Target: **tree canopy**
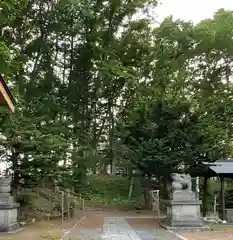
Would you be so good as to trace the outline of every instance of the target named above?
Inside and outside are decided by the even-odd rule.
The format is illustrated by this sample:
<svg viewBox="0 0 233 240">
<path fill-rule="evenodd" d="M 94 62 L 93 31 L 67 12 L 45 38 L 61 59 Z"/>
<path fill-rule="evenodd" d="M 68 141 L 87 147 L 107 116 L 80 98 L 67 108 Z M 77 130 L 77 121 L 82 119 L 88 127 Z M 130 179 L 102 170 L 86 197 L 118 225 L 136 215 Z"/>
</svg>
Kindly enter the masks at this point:
<svg viewBox="0 0 233 240">
<path fill-rule="evenodd" d="M 221 9 L 210 19 L 204 20 L 197 24 L 167 17 L 161 24 L 154 26 L 153 21 L 147 14 L 158 2 L 151 0 L 115 1 L 101 0 L 83 1 L 53 0 L 31 0 L 19 1 L 3 0 L 0 4 L 0 70 L 10 85 L 17 100 L 17 111 L 13 115 L 1 109 L 1 132 L 5 137 L 2 141 L 2 159 L 8 162 L 14 174 L 14 186 L 26 186 L 56 179 L 57 184 L 71 188 L 84 186 L 86 174 L 105 170 L 110 163 L 113 175 L 120 169 L 138 168 L 145 174 L 151 174 L 159 177 L 183 165 L 189 165 L 197 161 L 213 161 L 231 156 L 232 150 L 232 129 L 233 103 L 232 92 L 233 16 L 232 12 Z M 138 13 L 142 13 L 140 19 L 134 16 Z"/>
</svg>

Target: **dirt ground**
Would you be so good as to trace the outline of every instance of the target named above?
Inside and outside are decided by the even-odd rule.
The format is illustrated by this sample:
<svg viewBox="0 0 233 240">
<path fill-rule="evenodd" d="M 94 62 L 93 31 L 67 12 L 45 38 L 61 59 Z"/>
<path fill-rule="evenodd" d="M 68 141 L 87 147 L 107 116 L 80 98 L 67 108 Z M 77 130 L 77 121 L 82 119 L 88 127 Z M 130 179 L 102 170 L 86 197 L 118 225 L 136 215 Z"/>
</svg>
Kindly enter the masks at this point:
<svg viewBox="0 0 233 240">
<path fill-rule="evenodd" d="M 192 232 L 180 234 L 184 239 L 191 240 L 232 240 L 233 238 L 233 231 L 226 231 L 228 232 L 220 231 L 211 231 L 209 232 Z"/>
<path fill-rule="evenodd" d="M 45 221 L 47 222 L 43 222 L 37 223 L 32 226 L 26 226 L 26 228 L 19 232 L 14 234 L 9 234 L 5 236 L 3 235 L 0 239 L 7 240 L 23 240 L 28 239 L 39 240 L 48 238 L 53 236 L 55 240 L 55 237 L 60 238 L 58 237 L 62 236 L 63 232 L 58 226 L 57 224 L 52 221 L 51 222 Z"/>
<path fill-rule="evenodd" d="M 229 226 L 217 224 L 212 224 L 208 227 L 210 227 L 210 231 L 192 232 L 187 232 L 179 233 L 182 237 L 188 240 L 233 240 L 233 226 Z"/>
<path fill-rule="evenodd" d="M 63 226 L 63 230 L 61 224 L 61 219 L 55 220 L 49 220 L 37 222 L 34 224 L 29 225 L 25 226 L 23 230 L 17 233 L 5 235 L 0 236 L 0 240 L 40 240 L 44 239 L 55 240 L 60 239 L 61 236 L 77 222 L 77 220 L 81 219 L 83 214 L 79 213 L 75 218 L 73 218 L 69 221 L 64 221 Z"/>
<path fill-rule="evenodd" d="M 182 240 L 233 240 L 233 226 L 225 226 L 217 224 L 215 225 L 211 225 L 210 227 L 210 231 L 192 232 L 179 232 L 177 236 Z M 126 220 L 132 228 L 138 228 L 151 229 L 160 228 L 159 220 L 154 220 L 151 218 L 127 218 Z"/>
<path fill-rule="evenodd" d="M 92 229 L 102 228 L 104 223 L 104 217 L 109 216 L 124 216 L 129 224 L 132 228 L 136 228 L 153 229 L 160 228 L 159 219 L 155 220 L 152 217 L 150 213 L 146 212 L 137 213 L 131 212 L 109 211 L 103 211 L 99 210 L 97 211 L 89 210 L 84 213 L 80 213 L 74 218 L 69 221 L 64 222 L 63 230 L 61 229 L 61 220 L 55 220 L 38 222 L 33 225 L 26 226 L 24 231 L 18 233 L 0 237 L 1 240 L 25 240 L 29 239 L 36 240 L 40 240 L 44 239 L 51 240 L 56 240 L 61 238 L 68 229 L 72 228 L 78 220 L 82 219 L 83 215 L 85 217 L 75 228 L 76 230 L 81 229 L 87 229 L 94 228 Z M 181 236 L 183 240 L 233 240 L 233 226 L 230 227 L 218 225 L 214 225 L 216 226 L 211 226 L 211 231 L 199 232 L 180 232 L 178 236 Z M 68 237 L 64 239 L 69 239 L 69 235 Z"/>
<path fill-rule="evenodd" d="M 74 226 L 74 224 L 84 216 L 86 217 L 75 227 L 76 229 L 91 228 L 102 228 L 104 223 L 104 217 L 109 216 L 123 216 L 131 218 L 127 220 L 133 225 L 142 224 L 142 227 L 153 227 L 153 222 L 151 223 L 149 219 L 144 219 L 144 217 L 148 217 L 149 211 L 142 211 L 138 213 L 132 212 L 134 211 L 129 211 L 125 212 L 116 210 L 106 211 L 101 210 L 87 209 L 84 214 L 82 212 L 68 222 L 69 221 L 64 221 L 63 231 L 61 225 L 61 220 L 52 220 L 37 222 L 32 225 L 27 225 L 23 231 L 5 236 L 0 236 L 0 240 L 20 240 L 31 239 L 33 240 L 52 239 L 56 240 L 63 236 L 66 231 Z M 141 222 L 137 220 L 138 216 L 143 218 Z"/>
<path fill-rule="evenodd" d="M 233 226 L 225 226 L 217 224 L 215 225 L 211 225 L 210 227 L 210 231 L 190 232 L 181 232 L 176 235 L 182 239 L 180 240 L 233 240 Z M 160 228 L 159 220 L 154 220 L 151 218 L 128 218 L 127 221 L 132 228 L 138 228 L 151 229 Z"/>
<path fill-rule="evenodd" d="M 126 219 L 129 225 L 133 228 L 138 228 L 153 229 L 161 227 L 159 226 L 159 222 L 158 220 L 154 220 L 151 218 L 128 218 Z"/>
<path fill-rule="evenodd" d="M 104 216 L 103 214 L 99 214 L 88 212 L 85 215 L 85 219 L 82 221 L 80 223 L 77 227 L 78 228 L 102 228 L 104 223 Z"/>
</svg>

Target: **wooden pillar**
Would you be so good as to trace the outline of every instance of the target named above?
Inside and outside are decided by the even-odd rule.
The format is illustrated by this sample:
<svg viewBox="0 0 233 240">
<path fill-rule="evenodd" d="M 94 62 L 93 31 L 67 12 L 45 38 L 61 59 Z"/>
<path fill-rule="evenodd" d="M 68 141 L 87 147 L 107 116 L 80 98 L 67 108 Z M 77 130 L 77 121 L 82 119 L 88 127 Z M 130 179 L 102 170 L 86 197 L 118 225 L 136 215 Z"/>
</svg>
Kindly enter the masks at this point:
<svg viewBox="0 0 233 240">
<path fill-rule="evenodd" d="M 208 177 L 206 176 L 204 176 L 204 182 L 203 197 L 202 203 L 203 205 L 203 217 L 206 217 L 207 209 L 207 193 L 208 181 Z"/>
<path fill-rule="evenodd" d="M 222 220 L 226 220 L 225 205 L 225 190 L 224 181 L 224 177 L 220 177 L 221 186 L 220 197 L 220 201 L 221 205 L 220 205 L 221 207 L 220 208 Z"/>
</svg>

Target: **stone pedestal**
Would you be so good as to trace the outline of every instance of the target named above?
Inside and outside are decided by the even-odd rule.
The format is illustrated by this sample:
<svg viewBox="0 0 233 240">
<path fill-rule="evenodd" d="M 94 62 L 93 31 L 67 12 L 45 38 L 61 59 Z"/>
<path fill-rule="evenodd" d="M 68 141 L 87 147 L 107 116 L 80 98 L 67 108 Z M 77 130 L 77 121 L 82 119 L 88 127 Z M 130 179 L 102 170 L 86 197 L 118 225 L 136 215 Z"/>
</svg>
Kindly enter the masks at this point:
<svg viewBox="0 0 233 240">
<path fill-rule="evenodd" d="M 17 221 L 17 215 L 19 204 L 15 203 L 10 193 L 10 188 L 11 178 L 4 178 L 0 180 L 0 232 L 13 232 L 19 229 L 19 225 Z"/>
<path fill-rule="evenodd" d="M 199 227 L 203 226 L 203 222 L 201 217 L 200 214 L 200 207 L 201 201 L 197 200 L 181 201 L 176 201 L 172 200 L 168 202 L 167 211 L 167 224 L 168 224 L 173 227 Z"/>
<path fill-rule="evenodd" d="M 184 191 L 180 190 L 182 191 L 175 191 L 173 194 L 173 199 L 168 201 L 167 204 L 167 217 L 163 223 L 162 224 L 164 227 L 170 230 L 177 230 L 184 229 L 182 230 L 189 229 L 187 230 L 194 229 L 203 229 L 207 228 L 204 225 L 200 211 L 200 206 L 202 202 L 202 201 L 198 200 L 192 192 L 188 191 Z"/>
<path fill-rule="evenodd" d="M 19 227 L 19 223 L 18 225 L 17 218 L 18 204 L 14 203 L 10 204 L 4 204 L 0 203 L 0 232 L 11 232 L 16 231 Z"/>
</svg>

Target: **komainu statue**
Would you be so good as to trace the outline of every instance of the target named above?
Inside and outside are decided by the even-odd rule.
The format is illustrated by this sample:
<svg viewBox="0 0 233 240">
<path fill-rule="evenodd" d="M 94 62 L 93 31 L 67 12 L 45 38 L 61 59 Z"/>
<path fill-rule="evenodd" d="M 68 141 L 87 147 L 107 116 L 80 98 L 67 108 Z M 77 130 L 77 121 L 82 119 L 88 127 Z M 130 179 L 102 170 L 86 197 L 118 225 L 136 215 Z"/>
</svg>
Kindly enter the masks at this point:
<svg viewBox="0 0 233 240">
<path fill-rule="evenodd" d="M 192 185 L 191 176 L 188 174 L 184 174 L 174 173 L 171 175 L 172 181 L 173 179 L 172 186 L 172 190 L 174 191 L 178 191 L 176 190 L 181 191 L 181 190 L 188 191 L 192 191 Z"/>
</svg>

